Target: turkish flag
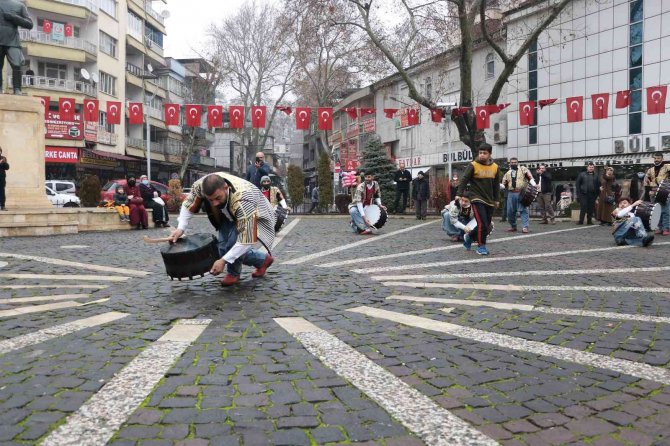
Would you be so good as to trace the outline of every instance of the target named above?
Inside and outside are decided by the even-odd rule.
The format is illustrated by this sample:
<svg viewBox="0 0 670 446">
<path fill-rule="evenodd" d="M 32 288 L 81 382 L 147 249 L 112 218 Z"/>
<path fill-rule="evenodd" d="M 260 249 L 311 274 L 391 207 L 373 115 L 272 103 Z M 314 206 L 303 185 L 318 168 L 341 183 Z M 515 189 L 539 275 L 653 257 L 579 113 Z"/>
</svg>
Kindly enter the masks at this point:
<svg viewBox="0 0 670 446">
<path fill-rule="evenodd" d="M 452 118 L 461 116 L 466 115 L 468 111 L 471 108 L 467 107 L 457 107 L 459 108 L 452 109 L 451 114 Z"/>
<path fill-rule="evenodd" d="M 84 99 L 84 121 L 91 122 L 99 122 L 99 101 L 96 99 Z"/>
<path fill-rule="evenodd" d="M 121 102 L 111 101 L 107 101 L 106 110 L 107 108 L 107 117 L 106 119 L 108 124 L 120 124 L 121 116 Z"/>
<path fill-rule="evenodd" d="M 283 112 L 288 115 L 290 115 L 292 112 L 292 107 L 288 106 L 285 106 L 279 105 L 275 107 L 278 110 Z"/>
<path fill-rule="evenodd" d="M 65 24 L 64 29 L 64 36 L 67 37 L 73 37 L 73 25 L 71 24 Z"/>
<path fill-rule="evenodd" d="M 386 117 L 387 118 L 392 119 L 395 114 L 398 110 L 399 109 L 383 109 L 384 112 Z"/>
<path fill-rule="evenodd" d="M 333 110 L 332 108 L 318 108 L 318 129 L 323 131 L 327 131 L 332 130 L 333 118 L 332 116 Z"/>
<path fill-rule="evenodd" d="M 617 109 L 630 107 L 629 106 L 631 101 L 631 96 L 630 98 L 631 91 L 629 90 L 624 90 L 622 91 L 618 91 L 617 93 L 615 106 Z"/>
<path fill-rule="evenodd" d="M 229 109 L 230 128 L 235 128 L 239 129 L 244 128 L 244 106 L 230 106 Z"/>
<path fill-rule="evenodd" d="M 347 113 L 351 120 L 356 120 L 358 117 L 358 112 L 356 108 L 355 107 L 352 107 L 348 108 L 344 108 L 344 111 Z"/>
<path fill-rule="evenodd" d="M 375 114 L 376 110 L 375 108 L 360 108 L 360 115 L 361 117 L 365 116 L 369 114 Z"/>
<path fill-rule="evenodd" d="M 604 119 L 608 118 L 609 97 L 610 97 L 609 93 L 602 94 L 595 94 L 591 95 L 592 103 L 592 117 L 594 120 L 599 119 Z"/>
<path fill-rule="evenodd" d="M 59 112 L 61 120 L 66 121 L 74 121 L 75 111 L 75 99 L 71 98 L 59 98 Z"/>
<path fill-rule="evenodd" d="M 164 104 L 164 121 L 166 125 L 171 126 L 169 125 L 178 126 L 180 123 L 180 104 L 166 103 L 168 104 Z"/>
<path fill-rule="evenodd" d="M 490 128 L 490 106 L 481 106 L 475 108 L 477 129 L 480 130 Z M 496 107 L 497 110 L 497 106 Z"/>
<path fill-rule="evenodd" d="M 512 104 L 510 103 L 502 103 L 504 104 L 499 104 L 490 106 L 489 110 L 490 114 L 494 114 L 500 112 Z M 495 108 L 495 111 L 492 111 L 492 108 Z"/>
<path fill-rule="evenodd" d="M 583 121 L 583 97 L 579 96 L 580 97 L 570 97 L 566 99 L 567 121 L 570 123 Z"/>
<path fill-rule="evenodd" d="M 557 100 L 557 98 L 553 98 L 549 99 L 543 99 L 538 101 L 540 109 L 542 109 L 546 106 L 550 105 L 556 102 Z"/>
<path fill-rule="evenodd" d="M 430 109 L 432 122 L 439 123 L 441 123 L 444 117 L 444 113 L 442 109 Z"/>
<path fill-rule="evenodd" d="M 420 119 L 419 112 L 418 110 L 414 108 L 410 108 L 407 113 L 407 116 L 408 126 L 419 125 Z"/>
<path fill-rule="evenodd" d="M 185 104 L 185 121 L 187 126 L 192 127 L 199 127 L 201 124 L 201 115 L 202 109 L 201 105 L 197 104 Z"/>
<path fill-rule="evenodd" d="M 301 130 L 309 130 L 310 125 L 311 109 L 308 107 L 296 107 L 296 129 Z"/>
<path fill-rule="evenodd" d="M 219 105 L 209 105 L 207 109 L 208 117 L 208 128 L 219 128 L 223 127 L 223 106 Z"/>
<path fill-rule="evenodd" d="M 44 107 L 44 113 L 45 119 L 48 115 L 50 103 L 50 97 L 48 96 L 36 96 L 34 97 L 40 98 L 40 102 Z"/>
<path fill-rule="evenodd" d="M 52 33 L 53 25 L 51 21 L 45 19 L 43 20 L 42 31 L 47 34 L 51 34 Z"/>
<path fill-rule="evenodd" d="M 140 102 L 129 102 L 128 105 L 129 120 L 129 124 L 134 125 L 139 124 L 143 124 L 143 104 Z"/>
<path fill-rule="evenodd" d="M 252 128 L 266 128 L 266 106 L 252 106 L 251 111 Z"/>
<path fill-rule="evenodd" d="M 536 106 L 534 101 L 529 101 L 525 102 L 521 102 L 519 105 L 520 123 L 521 126 L 533 126 L 535 123 L 534 118 L 535 110 L 535 106 Z"/>
<path fill-rule="evenodd" d="M 665 105 L 667 93 L 667 86 L 657 86 L 653 87 L 647 87 L 647 112 L 649 115 L 654 114 L 661 114 L 665 113 Z"/>
</svg>

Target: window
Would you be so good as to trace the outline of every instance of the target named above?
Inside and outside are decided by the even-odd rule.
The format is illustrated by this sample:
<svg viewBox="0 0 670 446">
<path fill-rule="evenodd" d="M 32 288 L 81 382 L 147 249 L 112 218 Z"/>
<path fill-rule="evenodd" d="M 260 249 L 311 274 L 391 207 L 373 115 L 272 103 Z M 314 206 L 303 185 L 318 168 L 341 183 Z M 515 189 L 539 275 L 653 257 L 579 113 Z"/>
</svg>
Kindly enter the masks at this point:
<svg viewBox="0 0 670 446">
<path fill-rule="evenodd" d="M 632 90 L 642 89 L 642 67 L 638 68 L 630 69 L 629 74 L 630 80 L 629 84 L 629 88 Z"/>
<path fill-rule="evenodd" d="M 529 130 L 529 144 L 537 144 L 537 138 L 538 140 L 537 133 L 537 127 L 530 127 Z M 537 110 L 536 108 L 536 112 L 537 114 Z"/>
<path fill-rule="evenodd" d="M 495 75 L 495 58 L 493 53 L 489 53 L 486 57 L 486 79 L 490 79 L 494 77 Z"/>
<path fill-rule="evenodd" d="M 107 121 L 107 113 L 102 111 L 99 111 L 99 124 L 100 128 L 110 133 L 114 133 L 115 125 L 113 124 L 109 124 Z"/>
<path fill-rule="evenodd" d="M 65 80 L 67 77 L 67 65 L 63 64 L 59 64 L 48 62 L 43 62 L 39 61 L 38 64 L 38 76 L 43 76 L 48 78 L 55 79 Z"/>
<path fill-rule="evenodd" d="M 634 24 L 630 26 L 630 46 L 641 44 L 643 40 L 643 23 L 639 22 Z"/>
<path fill-rule="evenodd" d="M 642 133 L 641 122 L 641 118 L 642 114 L 640 113 L 630 113 L 629 116 L 629 134 L 631 135 L 636 134 L 640 134 Z"/>
<path fill-rule="evenodd" d="M 99 4 L 100 9 L 112 17 L 115 18 L 117 17 L 116 13 L 117 9 L 117 1 L 115 0 L 100 0 L 100 6 Z"/>
<path fill-rule="evenodd" d="M 537 75 L 538 60 L 537 47 L 537 41 L 535 38 L 529 46 L 528 63 L 529 70 L 528 75 L 528 86 L 529 92 L 528 101 L 537 101 L 537 90 L 538 86 Z M 538 132 L 537 126 L 538 118 L 538 109 L 536 105 L 534 113 L 534 125 L 529 127 L 529 131 L 528 138 L 529 144 L 537 144 L 538 140 L 537 136 Z"/>
<path fill-rule="evenodd" d="M 100 91 L 112 96 L 116 96 L 116 78 L 104 72 L 100 71 L 99 74 L 99 87 Z"/>
<path fill-rule="evenodd" d="M 104 53 L 116 58 L 117 54 L 117 40 L 104 32 L 100 30 L 99 36 L 99 40 L 100 50 Z"/>
<path fill-rule="evenodd" d="M 638 22 L 643 20 L 643 0 L 635 0 L 630 3 L 630 23 Z"/>
<path fill-rule="evenodd" d="M 163 48 L 163 34 L 159 31 L 149 25 L 145 23 L 145 34 L 147 38 L 152 42 L 157 45 L 161 48 Z"/>
<path fill-rule="evenodd" d="M 425 96 L 429 99 L 433 98 L 432 97 L 432 79 L 429 77 L 428 76 L 425 80 Z"/>
<path fill-rule="evenodd" d="M 629 108 L 629 112 L 637 112 L 642 110 L 642 90 L 636 90 L 631 92 L 631 102 Z"/>
<path fill-rule="evenodd" d="M 141 42 L 143 42 L 143 23 L 141 18 L 132 12 L 128 11 L 127 19 L 128 19 L 127 29 L 129 34 L 137 39 Z"/>
<path fill-rule="evenodd" d="M 642 65 L 642 45 L 637 45 L 639 46 L 631 47 L 630 50 L 630 66 L 633 67 L 638 67 Z"/>
<path fill-rule="evenodd" d="M 629 88 L 631 91 L 631 101 L 628 109 L 629 115 L 629 135 L 642 133 L 642 97 L 643 75 L 642 62 L 643 64 L 643 46 L 644 16 L 643 12 L 644 0 L 630 0 L 629 53 Z"/>
</svg>

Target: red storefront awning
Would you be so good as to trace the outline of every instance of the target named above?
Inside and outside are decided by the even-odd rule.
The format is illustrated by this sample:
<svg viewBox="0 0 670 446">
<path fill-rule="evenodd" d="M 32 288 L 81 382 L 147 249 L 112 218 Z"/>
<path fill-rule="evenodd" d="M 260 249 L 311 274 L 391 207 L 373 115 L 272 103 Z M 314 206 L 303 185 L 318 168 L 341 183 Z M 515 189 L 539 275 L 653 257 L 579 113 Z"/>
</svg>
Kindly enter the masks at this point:
<svg viewBox="0 0 670 446">
<path fill-rule="evenodd" d="M 89 151 L 101 157 L 106 157 L 124 161 L 137 161 L 138 159 L 136 158 L 120 154 L 105 151 L 99 150 L 91 150 Z"/>
</svg>

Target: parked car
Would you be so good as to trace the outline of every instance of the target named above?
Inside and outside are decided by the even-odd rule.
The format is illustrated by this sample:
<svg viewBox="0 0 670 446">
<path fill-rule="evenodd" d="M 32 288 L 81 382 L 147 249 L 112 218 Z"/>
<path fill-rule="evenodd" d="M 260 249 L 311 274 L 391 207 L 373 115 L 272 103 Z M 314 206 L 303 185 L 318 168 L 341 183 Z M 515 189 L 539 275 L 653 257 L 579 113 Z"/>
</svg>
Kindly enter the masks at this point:
<svg viewBox="0 0 670 446">
<path fill-rule="evenodd" d="M 66 180 L 46 180 L 44 185 L 50 188 L 57 193 L 68 194 L 76 195 L 76 186 L 74 182 Z"/>
<path fill-rule="evenodd" d="M 114 179 L 116 180 L 111 180 L 104 185 L 101 192 L 101 201 L 107 200 L 112 201 L 117 187 L 122 186 L 127 189 L 127 179 Z M 170 203 L 168 200 L 168 187 L 161 183 L 152 180 L 151 183 L 159 192 L 160 196 L 165 203 Z M 168 204 L 168 212 L 174 212 L 180 210 Z M 181 198 L 185 199 L 187 195 L 182 193 Z"/>
<path fill-rule="evenodd" d="M 80 199 L 75 195 L 71 194 L 59 193 L 55 191 L 49 186 L 45 186 L 45 190 L 48 198 L 51 203 L 56 207 L 80 207 Z"/>
</svg>

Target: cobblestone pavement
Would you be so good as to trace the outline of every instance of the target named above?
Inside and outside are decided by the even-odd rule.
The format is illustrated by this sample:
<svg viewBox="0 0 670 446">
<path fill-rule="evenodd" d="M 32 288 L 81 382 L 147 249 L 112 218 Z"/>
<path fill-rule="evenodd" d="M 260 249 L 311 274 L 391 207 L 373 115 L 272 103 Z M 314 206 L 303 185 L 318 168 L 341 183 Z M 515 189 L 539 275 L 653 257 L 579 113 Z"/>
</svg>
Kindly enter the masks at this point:
<svg viewBox="0 0 670 446">
<path fill-rule="evenodd" d="M 165 236 L 165 230 L 0 239 L 0 445 L 215 445 L 271 445 L 349 444 L 388 445 L 666 445 L 670 444 L 670 237 L 658 237 L 651 249 L 615 247 L 609 229 L 562 223 L 551 226 L 531 225 L 531 235 L 507 234 L 499 222 L 488 246 L 492 255 L 484 258 L 449 241 L 436 220 L 391 219 L 377 235 L 365 237 L 352 234 L 344 218 L 302 218 L 274 250 L 276 261 L 264 279 L 253 279 L 245 266 L 242 284 L 224 290 L 213 277 L 180 282 L 167 279 L 157 245 L 144 245 L 142 235 Z M 205 218 L 195 218 L 195 232 L 212 232 Z"/>
</svg>

